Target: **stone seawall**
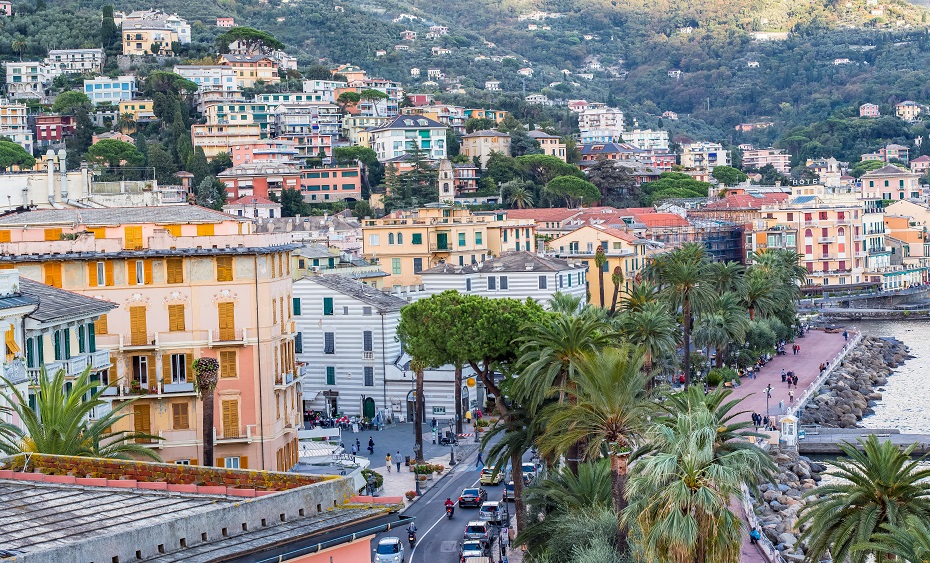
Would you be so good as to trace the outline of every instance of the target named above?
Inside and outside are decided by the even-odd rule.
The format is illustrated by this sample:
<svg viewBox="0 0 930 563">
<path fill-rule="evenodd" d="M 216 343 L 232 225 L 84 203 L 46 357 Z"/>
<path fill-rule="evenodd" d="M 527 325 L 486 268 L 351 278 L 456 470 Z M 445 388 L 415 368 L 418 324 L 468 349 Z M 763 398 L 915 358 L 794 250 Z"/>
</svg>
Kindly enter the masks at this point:
<svg viewBox="0 0 930 563">
<path fill-rule="evenodd" d="M 863 339 L 856 349 L 852 350 L 805 406 L 800 417 L 800 424 L 842 428 L 855 428 L 865 415 L 873 414 L 872 407 L 882 397 L 877 389 L 887 383 L 887 378 L 899 365 L 911 358 L 905 345 L 899 341 L 892 338 L 881 338 L 869 336 Z"/>
</svg>

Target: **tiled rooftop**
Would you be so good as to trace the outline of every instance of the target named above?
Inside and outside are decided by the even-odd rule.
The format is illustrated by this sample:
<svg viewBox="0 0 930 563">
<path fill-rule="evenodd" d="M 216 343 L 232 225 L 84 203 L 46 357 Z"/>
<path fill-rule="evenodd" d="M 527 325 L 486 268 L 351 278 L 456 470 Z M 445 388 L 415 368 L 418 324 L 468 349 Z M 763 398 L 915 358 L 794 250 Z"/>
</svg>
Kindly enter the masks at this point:
<svg viewBox="0 0 930 563">
<path fill-rule="evenodd" d="M 191 205 L 179 206 L 127 207 L 88 209 L 44 209 L 11 214 L 0 217 L 0 226 L 34 226 L 39 225 L 74 224 L 92 226 L 113 226 L 137 223 L 162 223 L 166 224 L 189 223 L 215 223 L 223 221 L 239 220 L 239 218 L 203 207 Z"/>
</svg>

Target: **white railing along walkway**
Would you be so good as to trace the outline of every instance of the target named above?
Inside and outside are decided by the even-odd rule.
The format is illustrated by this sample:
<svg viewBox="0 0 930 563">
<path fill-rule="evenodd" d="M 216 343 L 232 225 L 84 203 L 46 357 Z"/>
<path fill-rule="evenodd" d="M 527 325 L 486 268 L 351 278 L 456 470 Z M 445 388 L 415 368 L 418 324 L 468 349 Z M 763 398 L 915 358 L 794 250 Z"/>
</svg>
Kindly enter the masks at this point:
<svg viewBox="0 0 930 563">
<path fill-rule="evenodd" d="M 826 380 L 841 363 L 848 353 L 856 347 L 861 341 L 863 337 L 861 332 L 855 335 L 844 347 L 836 357 L 831 360 L 830 364 L 805 390 L 792 405 L 790 405 L 785 414 L 797 418 L 797 412 L 803 408 L 806 403 L 823 384 Z"/>
</svg>

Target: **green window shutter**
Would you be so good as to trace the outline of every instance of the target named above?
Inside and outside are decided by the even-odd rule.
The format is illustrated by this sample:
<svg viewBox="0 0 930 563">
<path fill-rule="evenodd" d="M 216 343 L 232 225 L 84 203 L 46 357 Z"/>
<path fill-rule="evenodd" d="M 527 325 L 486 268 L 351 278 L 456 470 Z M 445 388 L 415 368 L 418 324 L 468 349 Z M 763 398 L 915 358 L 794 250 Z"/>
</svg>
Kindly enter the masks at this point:
<svg viewBox="0 0 930 563">
<path fill-rule="evenodd" d="M 36 367 L 40 366 L 44 363 L 45 359 L 44 352 L 44 338 L 40 335 L 37 339 L 37 350 Z"/>
<path fill-rule="evenodd" d="M 81 324 L 78 328 L 78 349 L 79 353 L 85 353 L 86 349 L 85 326 Z"/>
<path fill-rule="evenodd" d="M 27 367 L 32 368 L 36 368 L 35 355 L 35 338 L 26 338 L 26 355 Z"/>
<path fill-rule="evenodd" d="M 61 360 L 62 352 L 61 339 L 62 331 L 54 331 L 54 357 L 56 361 Z"/>
<path fill-rule="evenodd" d="M 70 359 L 71 355 L 70 342 L 70 329 L 65 329 L 63 338 L 64 340 L 64 360 Z"/>
<path fill-rule="evenodd" d="M 94 323 L 87 323 L 88 341 L 88 352 L 92 353 L 96 352 L 95 333 L 95 327 Z"/>
<path fill-rule="evenodd" d="M 293 299 L 292 297 L 293 305 L 293 313 L 296 317 L 296 315 L 301 315 L 301 301 L 299 297 L 294 297 Z"/>
<path fill-rule="evenodd" d="M 412 244 L 413 244 L 417 245 L 422 244 L 422 234 L 420 233 L 413 233 L 412 236 Z"/>
<path fill-rule="evenodd" d="M 334 305 L 333 298 L 329 297 L 324 297 L 323 302 L 323 314 L 329 316 L 334 315 Z"/>
<path fill-rule="evenodd" d="M 458 242 L 459 246 L 465 246 L 466 244 L 466 233 L 459 233 L 458 236 Z"/>
<path fill-rule="evenodd" d="M 335 367 L 327 366 L 326 369 L 326 385 L 335 385 Z"/>
</svg>

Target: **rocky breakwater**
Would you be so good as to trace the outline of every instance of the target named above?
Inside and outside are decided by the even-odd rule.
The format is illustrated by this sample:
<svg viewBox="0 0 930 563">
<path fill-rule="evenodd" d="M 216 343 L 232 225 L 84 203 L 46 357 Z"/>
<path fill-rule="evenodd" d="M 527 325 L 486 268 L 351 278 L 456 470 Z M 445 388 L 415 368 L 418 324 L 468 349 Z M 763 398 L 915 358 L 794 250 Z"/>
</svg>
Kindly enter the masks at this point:
<svg viewBox="0 0 930 563">
<path fill-rule="evenodd" d="M 905 345 L 899 341 L 892 338 L 879 338 L 870 336 L 863 339 L 855 349 L 849 352 L 841 364 L 835 368 L 824 384 L 806 404 L 801 414 L 801 423 L 840 428 L 855 428 L 864 416 L 873 413 L 872 408 L 882 397 L 878 389 L 887 383 L 887 378 L 899 365 L 911 358 Z"/>
<path fill-rule="evenodd" d="M 775 447 L 770 451 L 777 466 L 777 472 L 773 483 L 762 484 L 759 488 L 760 498 L 753 498 L 753 507 L 762 532 L 788 562 L 803 562 L 806 555 L 799 542 L 800 530 L 798 526 L 799 515 L 802 509 L 814 497 L 804 497 L 806 492 L 816 488 L 822 478 L 821 474 L 826 470 L 826 466 L 815 462 L 789 449 L 783 450 Z"/>
</svg>

